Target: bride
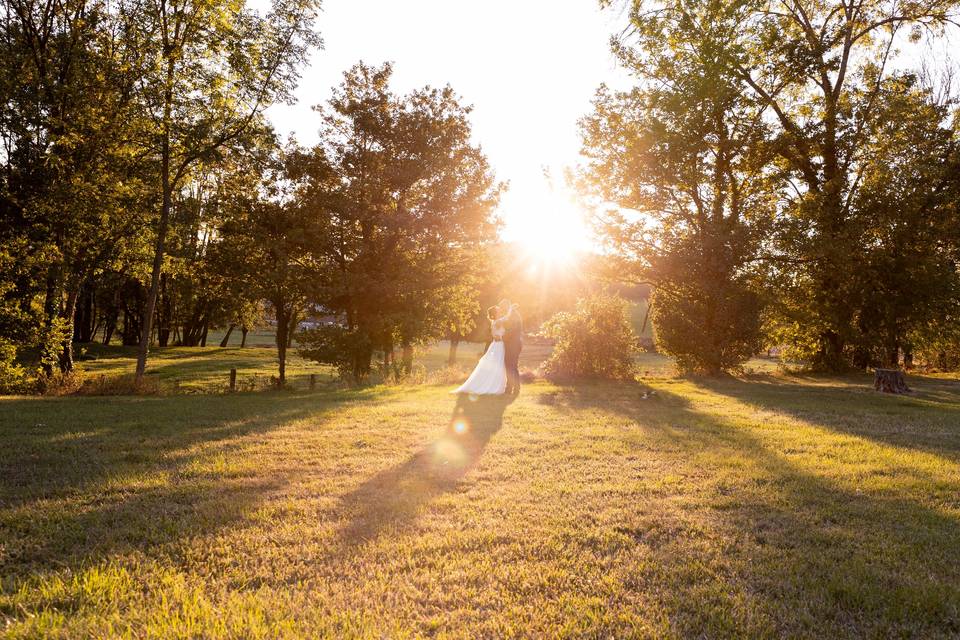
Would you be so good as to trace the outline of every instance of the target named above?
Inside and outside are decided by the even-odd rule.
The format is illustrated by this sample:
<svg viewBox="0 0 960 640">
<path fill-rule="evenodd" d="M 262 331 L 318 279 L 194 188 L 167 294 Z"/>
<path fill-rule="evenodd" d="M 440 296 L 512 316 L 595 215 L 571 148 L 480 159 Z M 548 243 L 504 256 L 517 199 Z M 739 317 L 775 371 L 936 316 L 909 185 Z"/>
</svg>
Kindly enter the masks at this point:
<svg viewBox="0 0 960 640">
<path fill-rule="evenodd" d="M 505 330 L 504 322 L 509 312 L 503 317 L 498 317 L 499 309 L 495 306 L 488 309 L 487 316 L 491 323 L 491 331 L 493 339 L 486 351 L 467 380 L 458 388 L 450 393 L 460 394 L 483 395 L 501 395 L 505 393 L 507 378 L 505 364 L 505 349 L 503 341 Z"/>
</svg>

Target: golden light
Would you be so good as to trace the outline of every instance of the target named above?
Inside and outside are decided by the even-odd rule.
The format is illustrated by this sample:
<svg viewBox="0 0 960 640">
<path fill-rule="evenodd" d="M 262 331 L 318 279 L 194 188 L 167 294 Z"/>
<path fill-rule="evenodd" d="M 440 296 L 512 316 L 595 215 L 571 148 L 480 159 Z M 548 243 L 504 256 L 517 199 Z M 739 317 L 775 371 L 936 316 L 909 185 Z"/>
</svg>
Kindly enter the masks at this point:
<svg viewBox="0 0 960 640">
<path fill-rule="evenodd" d="M 516 242 L 533 264 L 537 267 L 568 264 L 576 260 L 579 254 L 589 249 L 593 238 L 584 211 L 576 203 L 571 194 L 548 187 L 530 192 L 518 193 L 510 200 L 503 214 L 506 225 L 504 236 L 506 240 Z"/>
<path fill-rule="evenodd" d="M 450 438 L 442 438 L 433 444 L 433 456 L 432 463 L 436 468 L 447 466 L 460 467 L 466 464 L 467 460 L 467 455 L 462 446 Z"/>
</svg>

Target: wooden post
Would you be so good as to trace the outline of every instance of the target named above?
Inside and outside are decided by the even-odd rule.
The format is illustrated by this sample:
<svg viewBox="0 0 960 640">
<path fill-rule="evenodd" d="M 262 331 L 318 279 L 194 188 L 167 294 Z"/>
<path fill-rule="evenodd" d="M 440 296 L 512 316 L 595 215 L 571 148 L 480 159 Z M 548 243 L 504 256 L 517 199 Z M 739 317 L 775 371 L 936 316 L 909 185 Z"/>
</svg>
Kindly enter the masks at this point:
<svg viewBox="0 0 960 640">
<path fill-rule="evenodd" d="M 907 393 L 911 391 L 907 385 L 902 371 L 897 369 L 878 369 L 875 369 L 875 380 L 874 385 L 876 390 L 881 392 L 898 394 Z"/>
<path fill-rule="evenodd" d="M 234 368 L 230 368 L 230 391 L 235 391 L 236 389 L 237 370 Z"/>
<path fill-rule="evenodd" d="M 316 374 L 310 374 L 309 379 L 309 386 L 310 390 L 314 390 L 316 385 Z"/>
</svg>

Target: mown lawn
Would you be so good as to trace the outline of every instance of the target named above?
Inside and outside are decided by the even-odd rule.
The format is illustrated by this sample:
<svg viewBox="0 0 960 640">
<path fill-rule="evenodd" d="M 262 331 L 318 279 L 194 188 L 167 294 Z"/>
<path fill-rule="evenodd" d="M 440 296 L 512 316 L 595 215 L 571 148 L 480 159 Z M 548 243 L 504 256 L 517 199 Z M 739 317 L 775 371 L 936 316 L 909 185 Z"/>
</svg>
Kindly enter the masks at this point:
<svg viewBox="0 0 960 640">
<path fill-rule="evenodd" d="M 297 391 L 149 397 L 3 398 L 0 409 L 0 636 L 13 637 L 271 638 L 276 637 L 650 637 L 932 638 L 960 636 L 960 384 L 950 380 L 910 378 L 918 393 L 911 397 L 875 396 L 865 378 L 809 379 L 764 375 L 717 381 L 652 379 L 646 384 L 527 385 L 517 401 L 483 400 L 457 404 L 446 386 L 379 387 L 350 391 Z"/>
</svg>

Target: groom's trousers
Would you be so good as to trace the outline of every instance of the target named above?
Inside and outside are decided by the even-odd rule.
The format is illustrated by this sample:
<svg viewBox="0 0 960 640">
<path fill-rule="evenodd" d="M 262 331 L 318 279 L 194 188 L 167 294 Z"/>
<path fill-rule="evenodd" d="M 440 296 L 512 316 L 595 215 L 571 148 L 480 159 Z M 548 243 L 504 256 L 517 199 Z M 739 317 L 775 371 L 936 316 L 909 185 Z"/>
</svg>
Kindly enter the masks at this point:
<svg viewBox="0 0 960 640">
<path fill-rule="evenodd" d="M 522 347 L 522 339 L 504 339 L 504 360 L 507 377 L 507 388 L 516 393 L 519 389 L 520 384 L 519 363 L 519 358 Z"/>
</svg>

